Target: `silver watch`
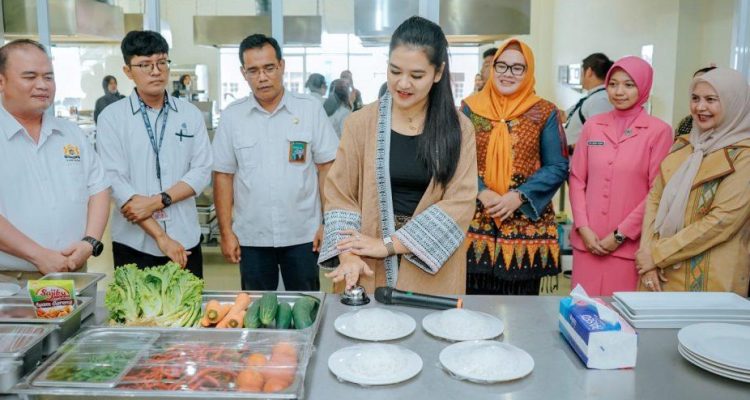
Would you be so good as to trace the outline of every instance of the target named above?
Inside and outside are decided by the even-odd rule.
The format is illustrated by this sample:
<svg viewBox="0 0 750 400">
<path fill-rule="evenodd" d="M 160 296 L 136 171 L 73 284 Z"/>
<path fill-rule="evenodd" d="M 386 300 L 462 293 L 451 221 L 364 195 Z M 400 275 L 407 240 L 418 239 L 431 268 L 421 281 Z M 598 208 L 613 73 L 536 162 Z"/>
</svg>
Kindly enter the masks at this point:
<svg viewBox="0 0 750 400">
<path fill-rule="evenodd" d="M 388 254 L 388 256 L 392 256 L 396 254 L 395 246 L 394 245 L 392 240 L 390 236 L 383 238 L 383 242 L 387 250 Z"/>
</svg>

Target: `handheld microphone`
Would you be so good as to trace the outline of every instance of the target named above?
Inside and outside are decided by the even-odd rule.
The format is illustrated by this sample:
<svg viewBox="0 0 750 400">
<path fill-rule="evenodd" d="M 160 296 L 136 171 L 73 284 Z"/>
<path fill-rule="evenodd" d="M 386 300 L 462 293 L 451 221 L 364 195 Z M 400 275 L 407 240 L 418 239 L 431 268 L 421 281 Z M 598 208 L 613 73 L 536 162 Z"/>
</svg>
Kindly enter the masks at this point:
<svg viewBox="0 0 750 400">
<path fill-rule="evenodd" d="M 385 304 L 398 304 L 402 305 L 420 307 L 438 309 L 462 308 L 462 299 L 437 296 L 412 292 L 407 292 L 398 290 L 391 287 L 378 287 L 375 291 L 375 299 L 379 302 Z"/>
</svg>

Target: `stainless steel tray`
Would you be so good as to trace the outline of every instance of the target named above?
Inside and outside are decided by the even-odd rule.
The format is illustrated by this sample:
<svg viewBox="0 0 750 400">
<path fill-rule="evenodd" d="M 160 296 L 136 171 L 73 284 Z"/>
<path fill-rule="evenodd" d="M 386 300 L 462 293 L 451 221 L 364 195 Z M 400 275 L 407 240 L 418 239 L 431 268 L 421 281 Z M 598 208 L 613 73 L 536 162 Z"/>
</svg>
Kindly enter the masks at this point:
<svg viewBox="0 0 750 400">
<path fill-rule="evenodd" d="M 82 319 L 85 319 L 94 313 L 97 295 L 97 283 L 107 275 L 103 273 L 81 272 L 61 272 L 59 273 L 50 273 L 41 278 L 41 280 L 73 280 L 77 298 L 78 297 L 89 297 L 93 299 L 89 306 L 82 310 Z"/>
<path fill-rule="evenodd" d="M 159 333 L 146 331 L 130 332 L 119 331 L 115 333 L 104 331 L 95 331 L 82 335 L 72 342 L 67 342 L 55 355 L 56 360 L 41 374 L 33 382 L 35 386 L 99 388 L 111 388 L 117 385 L 154 341 L 159 337 Z M 75 368 L 82 364 L 91 369 L 101 369 L 110 366 L 109 361 L 98 362 L 96 358 L 113 352 L 126 353 L 127 360 L 122 366 L 118 373 L 113 378 L 96 382 L 90 382 L 55 379 L 49 376 L 58 368 L 64 369 L 71 367 Z"/>
<path fill-rule="evenodd" d="M 143 328 L 94 328 L 83 332 L 73 340 L 79 340 L 89 335 L 108 335 L 137 334 L 154 332 L 160 335 L 153 343 L 143 345 L 145 350 L 142 356 L 118 385 L 112 388 L 90 387 L 50 387 L 37 385 L 36 380 L 44 375 L 55 363 L 60 352 L 51 357 L 34 372 L 25 378 L 12 389 L 24 398 L 80 398 L 85 397 L 108 398 L 162 398 L 166 399 L 183 398 L 207 398 L 302 399 L 304 395 L 304 381 L 308 364 L 312 353 L 312 336 L 303 331 L 289 330 L 197 329 L 193 328 L 179 329 Z M 170 390 L 161 390 L 135 389 L 138 377 L 138 370 L 142 368 L 171 366 L 178 367 L 186 374 L 196 375 L 200 369 L 220 366 L 224 368 L 245 368 L 244 356 L 252 352 L 267 350 L 271 345 L 281 341 L 294 344 L 298 352 L 298 361 L 294 378 L 289 387 L 280 392 L 272 393 L 238 391 L 236 386 L 223 390 L 189 390 L 183 386 L 176 385 Z M 153 361 L 152 357 L 174 349 L 186 349 L 184 354 L 190 354 L 190 346 L 210 346 L 213 351 L 225 350 L 229 354 L 235 353 L 239 355 L 233 362 L 205 361 L 190 362 L 183 359 L 170 364 Z"/>
<path fill-rule="evenodd" d="M 0 328 L 0 393 L 4 393 L 19 381 L 21 376 L 32 371 L 42 358 L 44 341 L 57 327 L 50 325 L 26 324 L 2 324 Z"/>
<path fill-rule="evenodd" d="M 53 325 L 58 328 L 53 331 L 45 338 L 43 346 L 43 355 L 51 355 L 64 341 L 78 332 L 81 326 L 82 315 L 81 314 L 83 309 L 90 306 L 93 299 L 86 297 L 81 297 L 77 298 L 78 305 L 70 314 L 62 318 L 48 319 L 37 318 L 34 305 L 31 303 L 29 298 L 21 297 L 12 297 L 8 298 L 0 298 L 0 324 L 30 324 Z"/>
</svg>

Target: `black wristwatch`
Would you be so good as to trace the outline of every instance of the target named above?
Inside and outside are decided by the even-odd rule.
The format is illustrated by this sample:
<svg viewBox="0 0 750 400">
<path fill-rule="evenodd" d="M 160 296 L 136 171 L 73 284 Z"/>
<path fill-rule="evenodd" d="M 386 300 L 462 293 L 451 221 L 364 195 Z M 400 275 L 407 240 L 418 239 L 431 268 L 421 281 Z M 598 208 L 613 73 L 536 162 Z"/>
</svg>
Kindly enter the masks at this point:
<svg viewBox="0 0 750 400">
<path fill-rule="evenodd" d="M 618 229 L 616 229 L 613 233 L 615 241 L 619 244 L 621 244 L 626 240 L 626 236 L 620 233 Z"/>
<path fill-rule="evenodd" d="M 104 247 L 101 241 L 98 240 L 90 236 L 85 236 L 82 240 L 92 245 L 93 249 L 91 254 L 95 257 L 99 256 L 102 252 Z"/>
<path fill-rule="evenodd" d="M 170 195 L 169 194 L 165 192 L 161 192 L 160 194 L 161 196 L 161 200 L 164 207 L 165 208 L 169 207 L 172 203 L 172 199 Z"/>
</svg>

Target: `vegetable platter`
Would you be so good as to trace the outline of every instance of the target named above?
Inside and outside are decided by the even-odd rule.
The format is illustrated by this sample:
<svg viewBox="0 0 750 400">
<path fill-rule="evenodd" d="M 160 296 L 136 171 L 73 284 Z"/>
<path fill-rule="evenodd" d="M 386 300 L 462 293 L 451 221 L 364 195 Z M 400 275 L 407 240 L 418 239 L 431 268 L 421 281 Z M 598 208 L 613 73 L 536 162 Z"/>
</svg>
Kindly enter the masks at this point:
<svg viewBox="0 0 750 400">
<path fill-rule="evenodd" d="M 14 392 L 30 398 L 64 397 L 73 398 L 93 397 L 102 398 L 227 398 L 302 399 L 304 395 L 304 378 L 312 351 L 311 336 L 306 331 L 269 329 L 242 330 L 238 329 L 183 329 L 103 327 L 83 331 L 14 388 Z M 75 379 L 65 378 L 71 376 L 70 370 L 75 372 Z M 84 353 L 87 357 L 82 357 L 75 352 Z M 59 369 L 63 369 L 67 372 L 61 375 Z"/>
</svg>

